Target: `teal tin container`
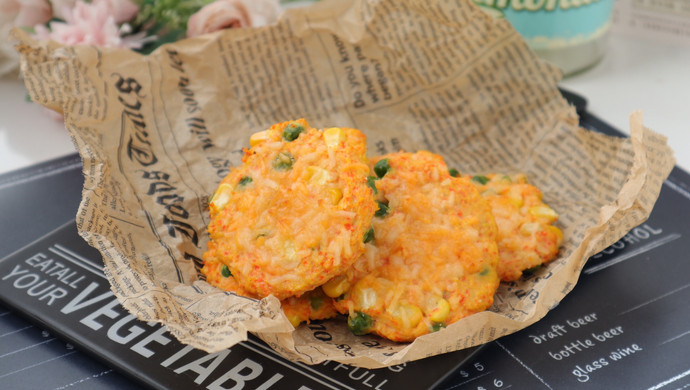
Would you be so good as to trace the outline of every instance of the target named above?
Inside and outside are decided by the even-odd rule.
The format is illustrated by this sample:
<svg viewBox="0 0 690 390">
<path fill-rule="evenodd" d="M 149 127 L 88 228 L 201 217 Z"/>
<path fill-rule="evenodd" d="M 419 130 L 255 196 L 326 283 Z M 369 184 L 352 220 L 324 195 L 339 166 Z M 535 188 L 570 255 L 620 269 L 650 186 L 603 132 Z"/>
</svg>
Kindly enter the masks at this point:
<svg viewBox="0 0 690 390">
<path fill-rule="evenodd" d="M 472 0 L 495 17 L 503 17 L 509 20 L 538 56 L 558 66 L 567 75 L 587 68 L 601 59 L 606 50 L 606 39 L 611 23 L 611 16 L 614 0 Z"/>
</svg>

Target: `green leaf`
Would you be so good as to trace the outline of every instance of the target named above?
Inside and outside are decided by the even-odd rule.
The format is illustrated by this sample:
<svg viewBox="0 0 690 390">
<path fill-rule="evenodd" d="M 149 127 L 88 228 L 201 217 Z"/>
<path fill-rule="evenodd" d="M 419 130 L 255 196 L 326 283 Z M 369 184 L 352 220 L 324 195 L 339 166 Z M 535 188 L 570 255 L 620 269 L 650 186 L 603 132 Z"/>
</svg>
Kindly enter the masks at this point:
<svg viewBox="0 0 690 390">
<path fill-rule="evenodd" d="M 186 30 L 175 30 L 164 32 L 166 31 L 160 30 L 162 34 L 157 33 L 153 30 L 147 31 L 152 35 L 156 35 L 156 40 L 148 43 L 144 45 L 141 49 L 137 50 L 140 54 L 149 54 L 159 47 L 165 44 L 175 42 L 185 38 L 186 34 Z"/>
<path fill-rule="evenodd" d="M 244 176 L 239 180 L 238 184 L 238 188 L 244 187 L 245 186 L 249 184 L 253 181 L 252 177 L 248 176 Z"/>
<path fill-rule="evenodd" d="M 490 180 L 488 177 L 481 175 L 475 175 L 477 176 L 473 176 L 471 180 L 479 184 L 483 185 L 487 184 Z"/>
<path fill-rule="evenodd" d="M 368 243 L 374 241 L 375 238 L 374 231 L 373 227 L 366 231 L 363 237 L 363 243 Z"/>
<path fill-rule="evenodd" d="M 377 201 L 377 203 L 379 207 L 377 211 L 375 212 L 375 216 L 381 218 L 385 217 L 389 213 L 390 209 L 387 202 L 383 202 Z"/>
<path fill-rule="evenodd" d="M 371 189 L 372 187 L 373 192 L 375 195 L 379 193 L 378 192 L 375 182 L 379 179 L 374 176 L 368 176 L 367 179 L 367 184 Z"/>
<path fill-rule="evenodd" d="M 155 24 L 157 31 L 168 30 L 168 31 L 179 30 L 186 32 L 188 19 L 197 12 L 204 6 L 214 1 L 212 0 L 137 0 L 140 9 L 136 17 L 130 24 L 136 29 L 142 27 L 150 31 Z"/>
<path fill-rule="evenodd" d="M 374 167 L 374 171 L 378 178 L 383 178 L 385 175 L 390 169 L 389 160 L 387 159 L 382 159 L 377 162 Z"/>
</svg>

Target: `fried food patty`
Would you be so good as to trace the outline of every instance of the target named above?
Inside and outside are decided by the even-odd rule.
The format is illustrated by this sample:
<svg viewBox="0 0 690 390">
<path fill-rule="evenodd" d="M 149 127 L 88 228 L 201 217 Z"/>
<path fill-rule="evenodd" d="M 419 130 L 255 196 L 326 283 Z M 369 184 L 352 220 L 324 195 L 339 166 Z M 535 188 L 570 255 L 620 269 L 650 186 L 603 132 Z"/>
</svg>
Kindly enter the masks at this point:
<svg viewBox="0 0 690 390">
<path fill-rule="evenodd" d="M 242 288 L 236 280 L 227 266 L 219 261 L 215 260 L 206 260 L 201 271 L 205 276 L 206 280 L 209 284 L 218 288 L 224 291 L 228 291 L 236 293 L 236 294 L 252 298 L 258 299 L 260 298 Z"/>
<path fill-rule="evenodd" d="M 320 320 L 335 317 L 338 313 L 335 309 L 332 299 L 324 294 L 320 287 L 316 289 L 305 293 L 299 297 L 288 297 L 281 301 L 281 307 L 286 316 L 293 326 L 297 327 L 301 322 L 308 322 L 312 320 Z M 202 270 L 208 283 L 225 291 L 230 291 L 240 295 L 255 298 L 259 298 L 242 289 L 235 279 L 226 265 L 217 261 L 206 261 Z"/>
<path fill-rule="evenodd" d="M 499 281 L 495 268 L 498 261 L 498 251 L 496 243 L 497 230 L 489 205 L 467 178 L 453 178 L 439 155 L 421 151 L 416 153 L 394 153 L 372 160 L 374 177 L 371 181 L 376 187 L 379 207 L 372 223 L 373 230 L 371 238 L 378 250 L 377 266 L 368 274 L 355 282 L 335 303 L 338 310 L 349 315 L 348 325 L 355 334 L 373 333 L 395 341 L 409 341 L 419 336 L 436 330 L 471 314 L 482 311 L 491 306 Z"/>
<path fill-rule="evenodd" d="M 558 219 L 558 214 L 550 207 L 542 201 L 542 194 L 540 190 L 527 182 L 527 178 L 523 173 L 511 176 L 498 174 L 468 177 L 489 202 L 498 227 L 498 244 L 500 260 L 497 269 L 499 277 L 505 281 L 511 281 L 519 279 L 525 270 L 532 269 L 553 260 L 557 256 L 563 237 L 561 230 L 552 224 Z"/>
<path fill-rule="evenodd" d="M 243 290 L 260 297 L 272 295 L 282 300 L 291 296 L 298 296 L 313 289 L 349 268 L 364 252 L 364 240 L 376 208 L 372 190 L 367 184 L 366 138 L 359 130 L 346 128 L 330 128 L 322 131 L 309 127 L 305 119 L 273 125 L 270 129 L 253 135 L 250 139 L 251 149 L 245 150 L 242 165 L 234 169 L 222 180 L 209 205 L 211 221 L 208 227 L 210 240 L 204 261 L 218 261 L 226 265 Z"/>
<path fill-rule="evenodd" d="M 326 296 L 321 288 L 316 289 L 305 293 L 299 297 L 291 297 L 287 298 L 281 302 L 282 308 L 287 317 L 293 326 L 297 327 L 300 323 L 304 322 L 308 323 L 313 320 L 321 320 L 336 317 L 338 313 L 335 308 L 332 298 Z"/>
</svg>

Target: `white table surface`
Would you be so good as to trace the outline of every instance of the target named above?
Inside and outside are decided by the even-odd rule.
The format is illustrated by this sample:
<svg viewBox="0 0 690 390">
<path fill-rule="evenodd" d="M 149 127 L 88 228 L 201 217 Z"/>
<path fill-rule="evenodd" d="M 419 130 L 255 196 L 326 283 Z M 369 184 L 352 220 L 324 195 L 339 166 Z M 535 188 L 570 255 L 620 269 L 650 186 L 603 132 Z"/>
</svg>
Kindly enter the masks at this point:
<svg viewBox="0 0 690 390">
<path fill-rule="evenodd" d="M 560 85 L 588 98 L 588 110 L 621 131 L 628 132 L 628 115 L 635 110 L 643 110 L 645 126 L 668 137 L 670 146 L 674 149 L 678 165 L 690 171 L 690 153 L 685 152 L 690 148 L 690 49 L 654 41 L 614 34 L 610 37 L 608 54 L 598 64 L 583 73 L 566 78 Z M 0 174 L 75 152 L 67 132 L 61 123 L 46 115 L 42 107 L 26 101 L 26 94 L 22 81 L 15 79 L 5 78 L 0 80 Z"/>
</svg>

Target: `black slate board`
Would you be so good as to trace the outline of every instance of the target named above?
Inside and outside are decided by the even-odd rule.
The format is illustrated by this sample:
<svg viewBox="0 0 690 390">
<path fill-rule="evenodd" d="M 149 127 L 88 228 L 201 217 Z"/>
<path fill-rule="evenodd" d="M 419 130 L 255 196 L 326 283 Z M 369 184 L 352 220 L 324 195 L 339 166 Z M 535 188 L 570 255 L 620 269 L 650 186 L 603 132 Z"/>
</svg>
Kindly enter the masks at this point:
<svg viewBox="0 0 690 390">
<path fill-rule="evenodd" d="M 117 373 L 113 369 L 79 350 L 63 339 L 54 335 L 39 324 L 30 322 L 18 311 L 11 309 L 0 301 L 0 388 L 10 390 L 47 389 L 95 389 L 99 390 L 138 389 L 138 384 Z M 0 177 L 0 258 L 5 256 L 27 245 L 74 218 L 81 195 L 83 180 L 81 172 L 81 161 L 78 155 L 74 154 L 1 175 Z M 29 214 L 34 218 L 27 218 Z"/>
</svg>

